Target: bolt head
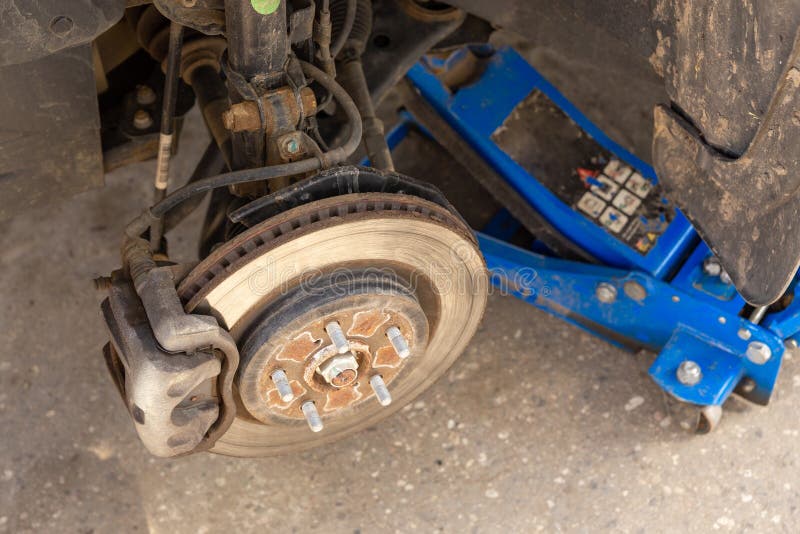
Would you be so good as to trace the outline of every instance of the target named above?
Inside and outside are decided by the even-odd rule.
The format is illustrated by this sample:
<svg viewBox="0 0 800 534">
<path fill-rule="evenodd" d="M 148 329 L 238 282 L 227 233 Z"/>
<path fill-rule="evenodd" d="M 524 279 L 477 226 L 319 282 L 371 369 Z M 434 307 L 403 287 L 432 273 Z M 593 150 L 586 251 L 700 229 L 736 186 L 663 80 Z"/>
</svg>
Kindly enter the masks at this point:
<svg viewBox="0 0 800 534">
<path fill-rule="evenodd" d="M 760 341 L 751 341 L 748 345 L 746 352 L 746 357 L 753 363 L 761 365 L 769 361 L 772 355 L 771 350 L 768 345 Z"/>
<path fill-rule="evenodd" d="M 596 288 L 596 296 L 600 302 L 607 303 L 613 303 L 616 299 L 617 295 L 617 291 L 615 287 L 608 283 L 603 282 L 599 284 Z"/>
<path fill-rule="evenodd" d="M 339 388 L 347 386 L 351 384 L 356 380 L 358 373 L 358 361 L 352 353 L 348 353 L 337 355 L 325 361 L 317 368 L 316 372 L 322 376 L 325 380 L 329 384 Z"/>
<path fill-rule="evenodd" d="M 285 151 L 289 154 L 296 154 L 300 149 L 300 145 L 298 141 L 295 137 L 290 137 L 284 141 L 284 147 Z"/>
<path fill-rule="evenodd" d="M 689 360 L 684 360 L 679 366 L 676 373 L 677 378 L 682 385 L 693 386 L 700 382 L 702 375 L 702 371 L 700 367 L 696 362 Z"/>
<path fill-rule="evenodd" d="M 744 340 L 748 340 L 751 338 L 752 334 L 749 330 L 743 327 L 738 330 L 737 334 L 740 339 Z"/>
<path fill-rule="evenodd" d="M 153 120 L 150 114 L 145 110 L 140 109 L 135 112 L 133 119 L 133 123 L 134 127 L 140 130 L 144 130 L 150 128 L 153 124 Z"/>
<path fill-rule="evenodd" d="M 139 105 L 145 106 L 153 104 L 156 100 L 157 97 L 155 91 L 150 87 L 146 85 L 139 85 L 136 90 L 136 100 Z"/>
<path fill-rule="evenodd" d="M 743 393 L 750 393 L 755 390 L 756 384 L 751 378 L 745 378 L 740 382 L 739 387 Z"/>
<path fill-rule="evenodd" d="M 630 298 L 637 301 L 643 301 L 647 296 L 647 292 L 645 288 L 638 282 L 634 280 L 629 280 L 624 283 L 623 288 L 624 293 Z"/>
<path fill-rule="evenodd" d="M 50 31 L 57 36 L 61 37 L 65 36 L 71 32 L 74 26 L 74 22 L 69 16 L 60 15 L 53 18 L 50 23 Z"/>
<path fill-rule="evenodd" d="M 720 276 L 722 270 L 721 265 L 718 259 L 714 256 L 710 256 L 704 260 L 703 265 L 703 271 L 706 275 L 711 276 Z"/>
</svg>

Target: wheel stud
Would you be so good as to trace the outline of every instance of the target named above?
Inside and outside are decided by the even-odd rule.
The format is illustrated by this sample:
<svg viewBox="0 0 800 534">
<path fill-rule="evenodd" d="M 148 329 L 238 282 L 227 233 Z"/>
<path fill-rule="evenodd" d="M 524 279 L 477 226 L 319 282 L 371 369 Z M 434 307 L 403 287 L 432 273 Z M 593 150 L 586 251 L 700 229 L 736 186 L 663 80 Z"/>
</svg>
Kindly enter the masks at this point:
<svg viewBox="0 0 800 534">
<path fill-rule="evenodd" d="M 312 432 L 320 432 L 323 428 L 323 423 L 319 414 L 313 401 L 306 401 L 301 405 L 301 409 Z"/>
<path fill-rule="evenodd" d="M 338 353 L 343 354 L 349 351 L 349 343 L 341 327 L 338 322 L 332 321 L 325 326 L 325 329 L 329 336 Z"/>
<path fill-rule="evenodd" d="M 383 406 L 388 406 L 392 401 L 391 395 L 384 381 L 380 375 L 375 375 L 370 378 L 370 384 L 374 392 L 379 403 Z"/>
<path fill-rule="evenodd" d="M 393 347 L 400 358 L 404 359 L 410 356 L 410 348 L 407 341 L 398 327 L 392 326 L 387 330 L 386 334 Z"/>
<path fill-rule="evenodd" d="M 275 385 L 282 401 L 289 404 L 294 398 L 294 394 L 286 374 L 284 370 L 278 369 L 271 374 L 271 378 Z"/>
</svg>

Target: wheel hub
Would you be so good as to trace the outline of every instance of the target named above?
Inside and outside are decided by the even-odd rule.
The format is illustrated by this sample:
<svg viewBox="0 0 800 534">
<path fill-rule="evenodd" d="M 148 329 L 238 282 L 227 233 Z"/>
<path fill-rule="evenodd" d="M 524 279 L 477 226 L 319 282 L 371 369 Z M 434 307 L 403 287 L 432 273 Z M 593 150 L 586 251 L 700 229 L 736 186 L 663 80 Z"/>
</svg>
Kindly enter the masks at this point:
<svg viewBox="0 0 800 534">
<path fill-rule="evenodd" d="M 326 276 L 312 284 L 302 284 L 271 305 L 245 337 L 238 381 L 242 402 L 251 416 L 264 423 L 290 423 L 307 418 L 301 406 L 310 400 L 323 419 L 335 416 L 342 411 L 364 402 L 377 402 L 369 380 L 378 375 L 387 387 L 409 365 L 413 365 L 413 359 L 400 356 L 386 332 L 391 328 L 398 328 L 412 351 L 424 352 L 428 335 L 428 322 L 423 310 L 405 283 L 384 272 L 377 278 L 373 272 L 347 270 Z M 280 385 L 275 378 L 276 373 L 291 389 L 291 395 L 281 393 Z"/>
</svg>

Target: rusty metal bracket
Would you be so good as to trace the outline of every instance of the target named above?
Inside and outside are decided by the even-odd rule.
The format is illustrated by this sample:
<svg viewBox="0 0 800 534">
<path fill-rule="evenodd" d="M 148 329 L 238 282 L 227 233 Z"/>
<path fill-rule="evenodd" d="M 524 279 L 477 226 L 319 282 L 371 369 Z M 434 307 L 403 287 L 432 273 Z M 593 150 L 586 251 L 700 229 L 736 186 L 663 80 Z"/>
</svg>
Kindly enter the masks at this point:
<svg viewBox="0 0 800 534">
<path fill-rule="evenodd" d="M 143 304 L 129 279 L 118 270 L 112 276 L 108 298 L 101 304 L 111 340 L 104 350 L 104 354 L 113 378 L 132 417 L 141 440 L 152 454 L 162 457 L 179 456 L 209 449 L 231 424 L 235 413 L 230 407 L 231 398 L 219 400 L 220 389 L 231 389 L 224 378 L 232 377 L 234 370 L 229 370 L 230 362 L 219 357 L 210 344 L 192 354 L 184 352 L 169 352 L 159 343 Z M 188 316 L 207 323 L 209 332 L 214 328 L 213 317 Z"/>
<path fill-rule="evenodd" d="M 296 93 L 291 87 L 285 86 L 266 93 L 255 100 L 247 100 L 231 105 L 230 109 L 224 112 L 222 116 L 223 122 L 226 128 L 234 132 L 265 130 L 267 136 L 288 132 L 296 127 L 303 117 L 313 115 L 316 109 L 316 100 L 313 90 L 309 87 L 303 87 Z M 258 100 L 265 111 L 265 122 L 261 122 Z"/>
<path fill-rule="evenodd" d="M 668 196 L 675 201 L 719 259 L 741 295 L 754 306 L 768 305 L 783 296 L 800 264 L 800 129 L 800 37 L 799 33 L 783 74 L 759 129 L 744 154 L 734 159 L 718 151 L 704 142 L 699 132 L 676 112 L 665 107 L 655 109 L 654 166 Z"/>
</svg>

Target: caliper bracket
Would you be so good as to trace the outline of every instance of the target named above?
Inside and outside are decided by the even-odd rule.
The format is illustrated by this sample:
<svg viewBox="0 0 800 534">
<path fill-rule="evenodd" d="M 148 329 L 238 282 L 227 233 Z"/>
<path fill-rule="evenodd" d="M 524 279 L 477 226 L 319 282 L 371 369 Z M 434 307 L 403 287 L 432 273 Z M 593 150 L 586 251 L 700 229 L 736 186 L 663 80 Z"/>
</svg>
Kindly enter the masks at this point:
<svg viewBox="0 0 800 534">
<path fill-rule="evenodd" d="M 231 424 L 236 413 L 232 393 L 232 379 L 238 365 L 238 351 L 231 337 L 213 317 L 185 314 L 178 299 L 170 267 L 157 267 L 148 272 L 138 294 L 133 282 L 121 270 L 112 273 L 109 297 L 101 304 L 111 341 L 104 349 L 106 361 L 134 422 L 140 438 L 151 453 L 163 457 L 179 456 L 209 449 Z"/>
</svg>

